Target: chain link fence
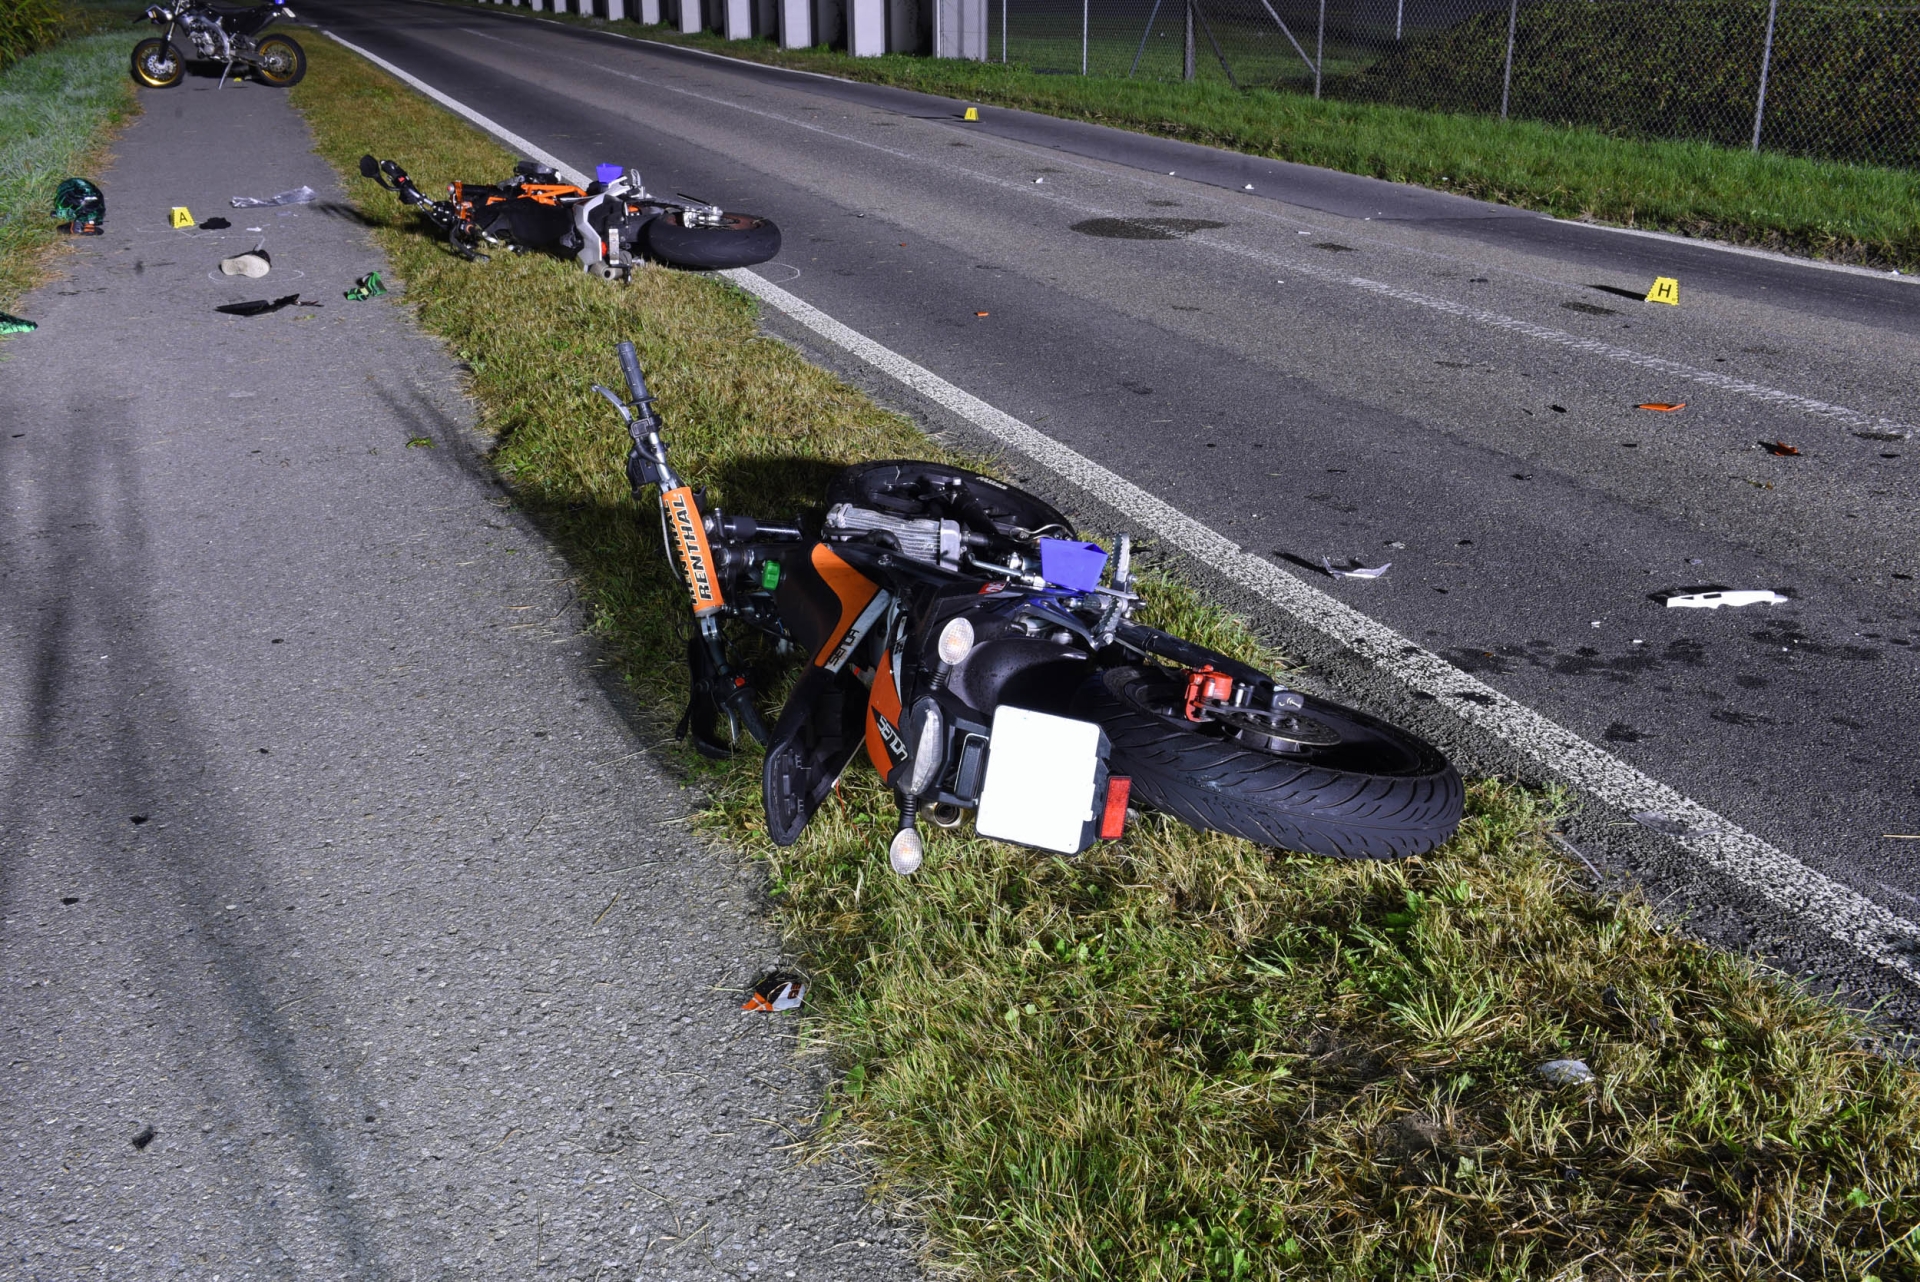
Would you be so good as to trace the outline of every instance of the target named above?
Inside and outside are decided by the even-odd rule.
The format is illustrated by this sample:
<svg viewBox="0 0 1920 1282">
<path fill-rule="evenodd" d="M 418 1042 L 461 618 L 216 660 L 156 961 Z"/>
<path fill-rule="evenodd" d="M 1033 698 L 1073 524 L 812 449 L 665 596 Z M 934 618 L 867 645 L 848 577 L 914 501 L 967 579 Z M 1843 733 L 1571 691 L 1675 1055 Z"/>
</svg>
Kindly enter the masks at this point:
<svg viewBox="0 0 1920 1282">
<path fill-rule="evenodd" d="M 1785 0 L 991 0 L 991 57 L 1044 73 L 1211 81 L 1313 94 L 1321 97 L 1588 127 L 1616 136 L 1696 140 L 1850 162 L 1920 169 L 1920 8 Z"/>
</svg>

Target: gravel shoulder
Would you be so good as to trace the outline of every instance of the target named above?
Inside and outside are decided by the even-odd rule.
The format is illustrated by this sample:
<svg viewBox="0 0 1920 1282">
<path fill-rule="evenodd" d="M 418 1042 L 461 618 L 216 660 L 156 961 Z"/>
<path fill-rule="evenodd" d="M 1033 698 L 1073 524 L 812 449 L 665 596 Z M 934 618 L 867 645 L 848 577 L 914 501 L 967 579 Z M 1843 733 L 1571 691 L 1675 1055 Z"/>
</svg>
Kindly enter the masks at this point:
<svg viewBox="0 0 1920 1282">
<path fill-rule="evenodd" d="M 0 1214 L 6 1276 L 449 1278 L 893 1278 L 915 1274 L 913 1242 L 866 1207 L 857 1171 L 799 1164 L 786 1148 L 820 1102 L 825 1065 L 797 1054 L 791 1018 L 742 1015 L 741 990 L 780 959 L 752 869 L 689 835 L 690 803 L 607 684 L 560 562 L 486 473 L 453 360 L 390 300 L 345 302 L 342 289 L 382 263 L 281 94 L 208 79 L 150 94 L 105 173 L 109 233 L 63 260 L 64 277 L 29 297 L 41 331 L 7 345 L 0 366 L 0 890 L 0 1023 L 9 1053 L 0 1127 L 11 1176 Z M 324 305 L 244 319 L 214 313 L 216 304 L 294 293 Z M 217 262 L 265 238 L 274 270 L 261 281 L 220 277 Z M 306 183 L 321 200 L 283 210 L 229 210 L 229 195 L 265 196 Z M 168 231 L 172 205 L 232 219 L 227 232 Z"/>
</svg>

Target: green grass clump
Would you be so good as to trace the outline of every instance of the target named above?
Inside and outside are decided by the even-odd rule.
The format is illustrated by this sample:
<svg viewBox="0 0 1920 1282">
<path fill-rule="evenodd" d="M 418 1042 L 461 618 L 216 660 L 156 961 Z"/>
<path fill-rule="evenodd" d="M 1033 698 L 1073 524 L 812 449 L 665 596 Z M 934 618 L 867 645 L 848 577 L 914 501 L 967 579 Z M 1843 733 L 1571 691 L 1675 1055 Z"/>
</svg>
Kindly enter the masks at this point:
<svg viewBox="0 0 1920 1282">
<path fill-rule="evenodd" d="M 1069 861 L 935 829 L 925 870 L 909 881 L 885 870 L 893 801 L 869 768 L 852 769 L 799 844 L 779 851 L 766 838 L 756 755 L 728 763 L 680 759 L 712 797 L 706 828 L 765 860 L 789 943 L 817 980 L 804 1029 L 847 1069 L 809 1142 L 819 1149 L 857 1146 L 877 1163 L 881 1194 L 918 1209 L 943 1268 L 976 1278 L 1335 1279 L 1920 1277 L 1920 1077 L 1876 1048 L 1869 1026 L 1752 965 L 1662 928 L 1647 906 L 1588 895 L 1544 839 L 1563 799 L 1488 780 L 1473 785 L 1461 835 L 1435 856 L 1383 866 L 1294 857 L 1145 816 L 1125 839 Z M 542 255 L 462 263 L 355 168 L 363 150 L 402 159 L 423 186 L 503 175 L 514 158 L 473 130 L 332 45 L 316 41 L 307 80 L 292 93 L 393 263 L 409 306 L 468 364 L 497 466 L 571 563 L 597 629 L 649 711 L 670 723 L 682 698 L 685 601 L 662 560 L 654 516 L 626 495 L 622 428 L 587 385 L 618 380 L 612 345 L 633 338 L 654 384 L 677 463 L 728 507 L 777 518 L 816 502 L 833 467 L 865 456 L 951 456 L 894 415 L 757 332 L 751 300 L 715 280 L 649 267 L 623 290 Z M 1153 580 L 1150 607 L 1158 621 L 1269 663 L 1250 631 L 1164 573 Z M 1572 1056 L 1594 1067 L 1596 1084 L 1554 1088 L 1534 1072 L 1543 1060 Z"/>
<path fill-rule="evenodd" d="M 0 309 L 8 309 L 37 278 L 43 249 L 57 238 L 51 212 L 55 190 L 64 177 L 85 173 L 104 159 L 101 146 L 105 131 L 132 113 L 136 105 L 127 62 L 130 42 L 124 34 L 92 36 L 69 40 L 19 61 L 0 73 Z M 114 216 L 113 193 L 106 192 L 109 220 Z"/>
<path fill-rule="evenodd" d="M 53 46 L 65 33 L 67 15 L 57 0 L 11 0 L 0 12 L 0 70 L 23 58 Z"/>
<path fill-rule="evenodd" d="M 1913 270 L 1920 267 L 1920 171 L 1846 163 L 1692 140 L 1622 137 L 1596 126 L 1488 118 L 1484 99 L 1462 100 L 1454 111 L 1311 96 L 1267 88 L 1235 89 L 1215 74 L 1190 83 L 1042 74 L 1026 67 L 895 55 L 860 59 L 825 49 L 787 51 L 766 40 L 730 41 L 714 36 L 562 15 L 558 20 L 607 28 L 747 59 L 1071 118 L 1248 153 L 1433 188 L 1566 217 L 1700 236 L 1840 261 Z M 1898 128 L 1920 137 L 1911 120 L 1914 89 L 1886 101 Z M 1836 104 L 1818 103 L 1818 119 L 1846 118 L 1853 100 L 1843 95 Z M 1788 99 L 1813 90 L 1776 80 L 1772 91 Z M 1462 53 L 1461 77 L 1472 77 L 1482 62 Z M 1721 84 L 1705 61 L 1696 71 L 1703 84 Z M 1788 121 L 1809 113 L 1786 103 Z M 1612 6 L 1588 5 L 1582 12 L 1608 13 Z M 1637 43 L 1612 58 L 1637 57 Z M 1491 109 L 1498 106 L 1497 66 Z"/>
</svg>

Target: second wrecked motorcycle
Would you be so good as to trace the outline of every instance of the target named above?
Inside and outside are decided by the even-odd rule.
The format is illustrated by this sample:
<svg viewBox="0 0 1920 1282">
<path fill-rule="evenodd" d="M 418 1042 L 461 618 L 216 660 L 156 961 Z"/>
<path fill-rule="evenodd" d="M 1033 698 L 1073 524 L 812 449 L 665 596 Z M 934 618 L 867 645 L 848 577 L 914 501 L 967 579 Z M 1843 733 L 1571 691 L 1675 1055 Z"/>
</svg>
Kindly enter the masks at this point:
<svg viewBox="0 0 1920 1282">
<path fill-rule="evenodd" d="M 666 545 L 690 595 L 694 625 L 687 645 L 693 692 L 681 729 L 707 755 L 727 755 L 721 722 L 766 744 L 762 796 L 773 841 L 792 845 L 861 746 L 899 804 L 888 860 L 898 874 L 917 871 L 925 854 L 919 819 L 954 827 L 972 810 L 979 835 L 1070 855 L 1122 832 L 1130 804 L 1143 803 L 1202 828 L 1270 846 L 1334 856 L 1387 859 L 1427 852 L 1451 836 L 1463 812 L 1461 778 L 1433 746 L 1379 719 L 1286 687 L 1258 669 L 1131 619 L 1138 606 L 1124 535 L 1107 576 L 1107 552 L 1078 538 L 1066 517 L 1038 498 L 978 474 L 937 463 L 896 460 L 852 465 L 831 481 L 818 525 L 776 525 L 713 508 L 673 468 L 633 345 L 619 344 L 628 397 L 595 385 L 625 421 L 632 441 L 626 469 L 637 500 L 654 486 Z M 748 675 L 734 660 L 726 624 L 751 627 L 799 651 L 806 666 L 772 729 L 763 726 Z"/>
<path fill-rule="evenodd" d="M 611 164 L 598 165 L 595 181 L 582 188 L 537 161 L 520 160 L 512 177 L 496 184 L 452 182 L 443 201 L 425 195 L 397 162 L 366 155 L 360 160 L 360 173 L 391 191 L 440 230 L 455 253 L 469 260 L 486 259 L 483 249 L 542 250 L 572 255 L 589 274 L 610 280 L 627 281 L 641 253 L 674 266 L 697 269 L 724 269 L 755 265 L 772 259 L 780 249 L 780 231 L 771 220 L 703 204 L 668 201 L 649 195 L 638 171 Z"/>
</svg>

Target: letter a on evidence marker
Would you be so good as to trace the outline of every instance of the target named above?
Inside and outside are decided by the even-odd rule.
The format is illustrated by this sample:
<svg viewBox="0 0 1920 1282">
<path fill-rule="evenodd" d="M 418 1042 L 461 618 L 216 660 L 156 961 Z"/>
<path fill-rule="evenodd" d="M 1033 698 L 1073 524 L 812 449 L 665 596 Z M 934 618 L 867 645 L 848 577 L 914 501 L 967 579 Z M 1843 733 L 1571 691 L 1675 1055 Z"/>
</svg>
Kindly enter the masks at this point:
<svg viewBox="0 0 1920 1282">
<path fill-rule="evenodd" d="M 1654 282 L 1649 292 L 1644 301 L 1679 305 L 1679 286 L 1676 278 L 1658 277 Z"/>
</svg>

